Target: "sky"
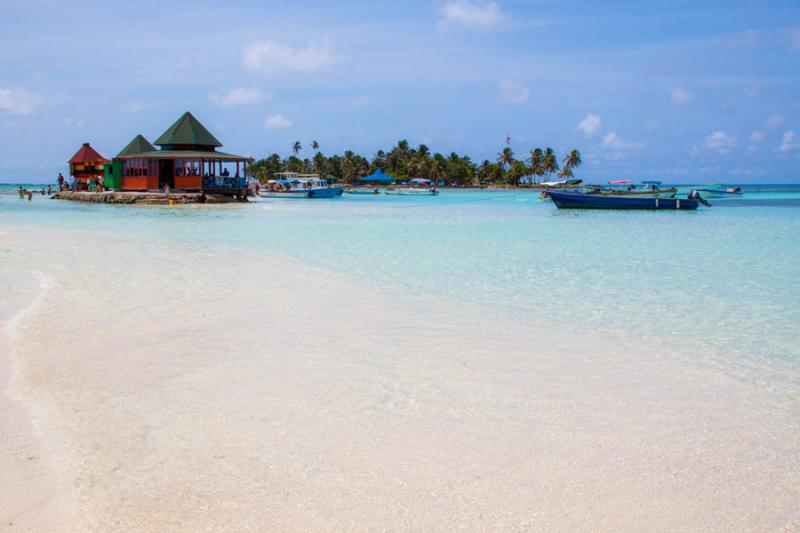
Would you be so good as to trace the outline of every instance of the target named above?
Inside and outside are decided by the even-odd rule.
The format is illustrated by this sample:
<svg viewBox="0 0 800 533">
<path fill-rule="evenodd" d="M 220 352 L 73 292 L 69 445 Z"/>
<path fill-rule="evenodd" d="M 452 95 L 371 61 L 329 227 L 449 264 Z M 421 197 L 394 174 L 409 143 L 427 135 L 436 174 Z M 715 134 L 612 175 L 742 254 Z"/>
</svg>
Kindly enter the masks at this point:
<svg viewBox="0 0 800 533">
<path fill-rule="evenodd" d="M 399 139 L 428 146 L 433 152 L 469 154 L 475 161 L 495 160 L 508 135 L 517 158 L 525 159 L 533 147 L 553 147 L 560 156 L 576 147 L 585 161 L 576 176 L 595 181 L 617 178 L 681 182 L 775 183 L 800 181 L 800 1 L 659 1 L 485 0 L 190 1 L 0 0 L 0 181 L 52 182 L 82 142 L 89 142 L 108 158 L 114 156 L 139 132 L 152 142 L 188 109 L 222 141 L 225 151 L 260 158 L 274 152 L 287 156 L 298 139 L 309 158 L 313 139 L 327 155 L 350 149 L 370 157 L 379 149 L 389 150 Z"/>
</svg>

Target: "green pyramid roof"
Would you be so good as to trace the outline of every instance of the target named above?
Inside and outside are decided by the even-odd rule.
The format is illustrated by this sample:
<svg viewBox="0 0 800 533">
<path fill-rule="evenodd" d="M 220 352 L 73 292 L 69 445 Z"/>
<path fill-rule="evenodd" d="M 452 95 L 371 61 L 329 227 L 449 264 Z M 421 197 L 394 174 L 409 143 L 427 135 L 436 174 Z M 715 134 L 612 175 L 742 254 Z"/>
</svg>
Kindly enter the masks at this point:
<svg viewBox="0 0 800 533">
<path fill-rule="evenodd" d="M 218 147 L 223 146 L 191 113 L 186 112 L 163 134 L 158 138 L 154 144 L 159 146 L 170 145 L 190 145 L 195 146 Z"/>
<path fill-rule="evenodd" d="M 156 150 L 156 148 L 139 133 L 116 157 L 128 157 Z"/>
</svg>

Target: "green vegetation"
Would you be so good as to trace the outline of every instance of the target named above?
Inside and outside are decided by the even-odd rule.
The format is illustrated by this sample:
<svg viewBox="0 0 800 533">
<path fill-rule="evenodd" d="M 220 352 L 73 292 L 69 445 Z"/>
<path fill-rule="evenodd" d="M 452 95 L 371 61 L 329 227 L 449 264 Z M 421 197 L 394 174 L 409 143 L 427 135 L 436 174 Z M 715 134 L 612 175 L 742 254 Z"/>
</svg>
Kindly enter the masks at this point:
<svg viewBox="0 0 800 533">
<path fill-rule="evenodd" d="M 433 152 L 424 144 L 412 149 L 407 140 L 401 140 L 388 153 L 380 150 L 369 159 L 348 150 L 341 155 L 324 156 L 317 141 L 311 141 L 313 157 L 301 159 L 300 155 L 303 149 L 301 142 L 297 141 L 291 146 L 293 155 L 284 158 L 275 153 L 248 166 L 248 174 L 262 181 L 270 180 L 279 172 L 314 173 L 327 176 L 336 181 L 355 182 L 359 177 L 371 174 L 378 168 L 402 181 L 414 178 L 424 178 L 443 182 L 449 186 L 515 186 L 528 183 L 537 183 L 556 174 L 561 178 L 573 177 L 575 169 L 581 165 L 581 156 L 577 149 L 564 156 L 561 168 L 553 148 L 536 148 L 530 151 L 530 157 L 526 160 L 516 159 L 510 147 L 503 148 L 494 162 L 487 160 L 480 163 L 473 162 L 470 157 L 452 153 L 448 155 Z"/>
</svg>

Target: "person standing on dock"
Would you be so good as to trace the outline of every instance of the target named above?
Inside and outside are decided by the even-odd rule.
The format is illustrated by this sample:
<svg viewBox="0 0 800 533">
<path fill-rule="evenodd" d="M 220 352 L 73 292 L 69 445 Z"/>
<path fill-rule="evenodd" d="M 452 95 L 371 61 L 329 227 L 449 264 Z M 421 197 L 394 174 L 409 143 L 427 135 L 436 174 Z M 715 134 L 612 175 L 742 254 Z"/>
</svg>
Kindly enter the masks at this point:
<svg viewBox="0 0 800 533">
<path fill-rule="evenodd" d="M 65 180 L 62 174 L 60 172 L 58 176 L 58 181 L 59 191 L 63 191 L 64 189 Z"/>
</svg>

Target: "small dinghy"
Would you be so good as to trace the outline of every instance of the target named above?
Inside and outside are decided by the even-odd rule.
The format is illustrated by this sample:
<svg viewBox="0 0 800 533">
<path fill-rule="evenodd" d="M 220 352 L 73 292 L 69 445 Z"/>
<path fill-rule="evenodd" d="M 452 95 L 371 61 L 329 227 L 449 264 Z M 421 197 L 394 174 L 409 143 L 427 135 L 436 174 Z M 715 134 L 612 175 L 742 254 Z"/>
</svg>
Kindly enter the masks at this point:
<svg viewBox="0 0 800 533">
<path fill-rule="evenodd" d="M 435 183 L 426 179 L 412 179 L 409 186 L 386 189 L 384 193 L 388 195 L 428 196 L 436 196 L 439 192 Z"/>
<path fill-rule="evenodd" d="M 375 188 L 359 187 L 352 188 L 348 188 L 343 191 L 347 194 L 358 195 L 380 195 L 380 189 L 376 187 Z"/>
<path fill-rule="evenodd" d="M 703 188 L 695 189 L 698 193 L 702 193 L 704 197 L 715 198 L 740 197 L 744 195 L 741 187 L 726 187 L 719 185 L 721 186 L 711 186 Z"/>
</svg>

